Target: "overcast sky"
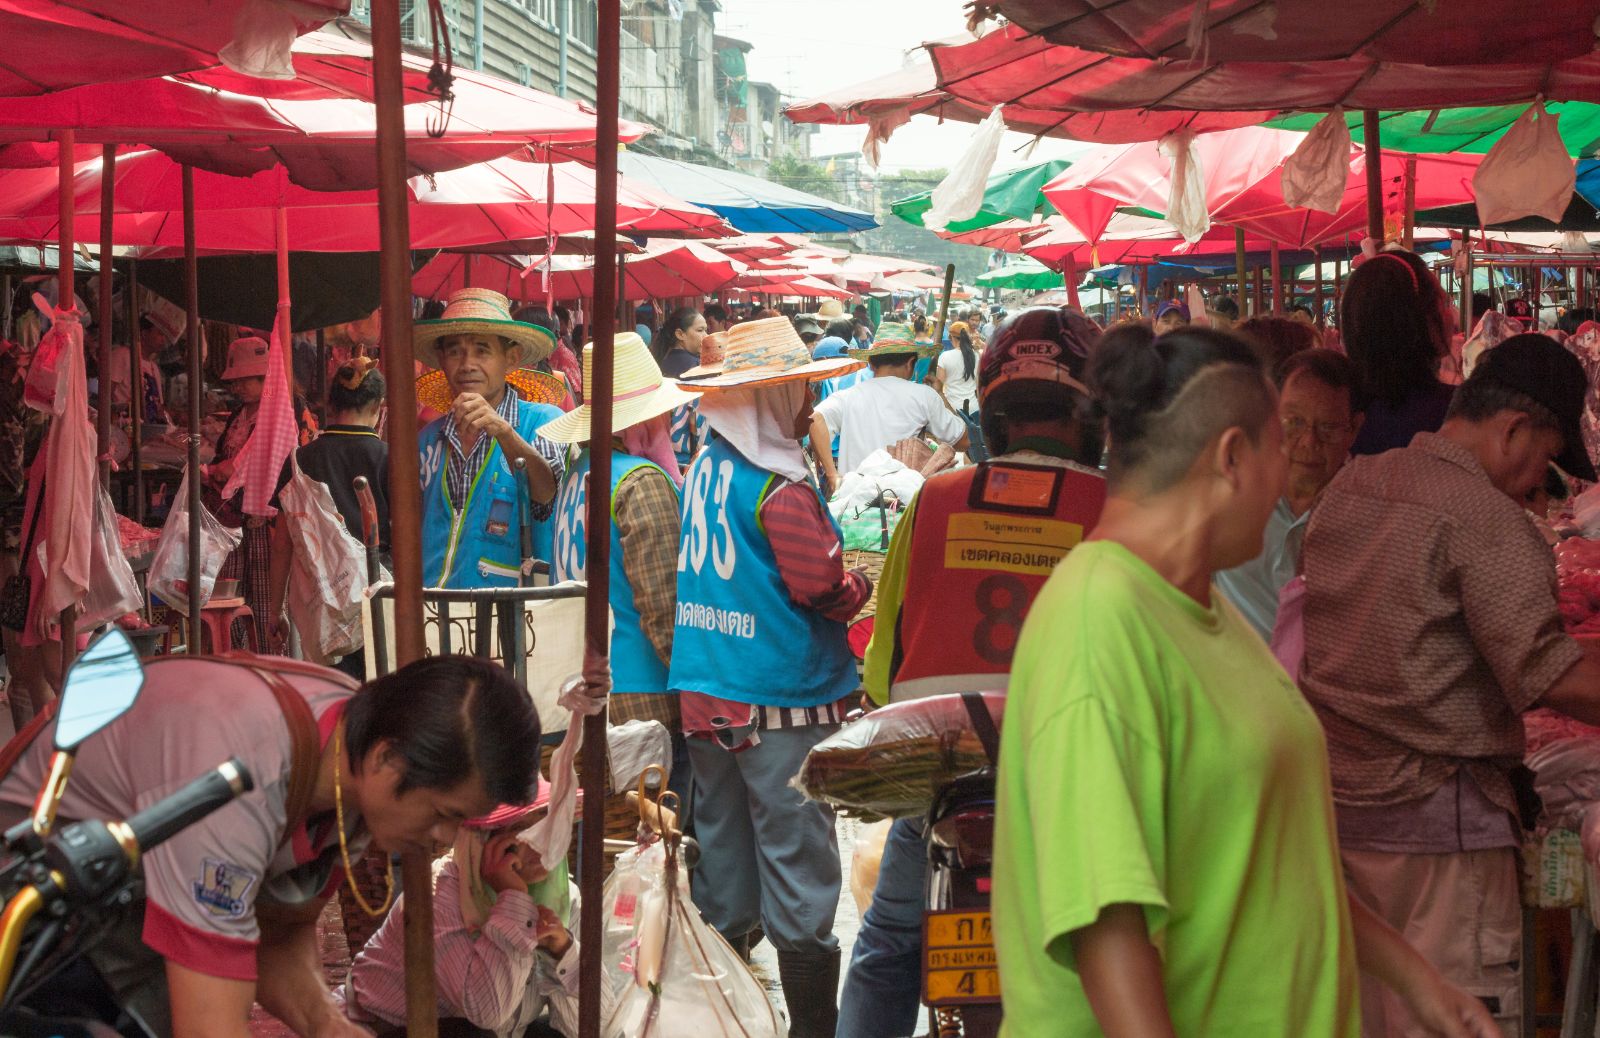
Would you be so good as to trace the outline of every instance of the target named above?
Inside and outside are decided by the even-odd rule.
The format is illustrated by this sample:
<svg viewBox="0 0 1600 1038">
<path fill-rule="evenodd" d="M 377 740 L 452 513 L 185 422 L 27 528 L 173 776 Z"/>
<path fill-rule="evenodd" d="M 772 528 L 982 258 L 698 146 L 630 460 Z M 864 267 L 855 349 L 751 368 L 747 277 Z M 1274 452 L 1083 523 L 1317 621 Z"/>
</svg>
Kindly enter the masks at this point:
<svg viewBox="0 0 1600 1038">
<path fill-rule="evenodd" d="M 908 50 L 923 42 L 965 33 L 965 18 L 961 0 L 722 0 L 723 12 L 718 21 L 719 31 L 754 45 L 747 58 L 749 79 L 775 83 L 790 101 L 804 99 L 900 68 Z M 882 168 L 885 172 L 950 166 L 959 158 L 976 127 L 955 121 L 940 124 L 933 117 L 919 116 L 897 130 L 882 151 Z M 1030 157 L 1023 153 L 1031 139 L 1009 133 L 994 168 L 1002 170 L 1075 153 L 1083 146 L 1051 139 L 1041 142 Z M 859 151 L 865 132 L 865 126 L 822 127 L 812 142 L 815 156 Z"/>
</svg>

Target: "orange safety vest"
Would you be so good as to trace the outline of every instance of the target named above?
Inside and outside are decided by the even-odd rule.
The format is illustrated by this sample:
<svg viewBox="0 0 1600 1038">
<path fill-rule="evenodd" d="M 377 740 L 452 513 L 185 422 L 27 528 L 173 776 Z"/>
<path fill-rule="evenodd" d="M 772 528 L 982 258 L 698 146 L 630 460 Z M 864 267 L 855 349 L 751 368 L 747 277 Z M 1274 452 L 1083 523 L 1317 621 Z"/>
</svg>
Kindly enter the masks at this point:
<svg viewBox="0 0 1600 1038">
<path fill-rule="evenodd" d="M 895 702 L 939 694 L 1004 690 L 1022 624 L 1032 603 L 1055 566 L 1098 522 L 1106 494 L 1104 478 L 1080 469 L 997 460 L 938 476 L 926 482 L 916 501 L 906 587 L 897 621 L 889 699 Z"/>
</svg>

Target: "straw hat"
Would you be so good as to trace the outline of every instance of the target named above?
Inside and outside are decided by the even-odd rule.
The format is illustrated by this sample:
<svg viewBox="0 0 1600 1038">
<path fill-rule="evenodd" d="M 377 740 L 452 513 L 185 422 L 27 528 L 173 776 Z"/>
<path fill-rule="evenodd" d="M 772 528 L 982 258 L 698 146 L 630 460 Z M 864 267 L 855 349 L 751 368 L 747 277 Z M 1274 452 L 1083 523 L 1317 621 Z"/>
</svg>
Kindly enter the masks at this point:
<svg viewBox="0 0 1600 1038">
<path fill-rule="evenodd" d="M 223 381 L 260 377 L 264 378 L 267 374 L 269 346 L 267 342 L 259 337 L 249 336 L 236 339 L 230 344 L 228 365 L 222 376 Z"/>
<path fill-rule="evenodd" d="M 696 395 L 663 378 L 659 367 L 643 339 L 637 333 L 627 332 L 616 334 L 613 392 L 613 431 L 619 431 L 671 411 L 696 399 Z M 539 435 L 552 442 L 561 444 L 582 442 L 591 439 L 591 405 L 587 400 L 581 407 L 540 427 Z M 584 348 L 583 365 L 583 385 L 593 387 L 593 342 Z"/>
<path fill-rule="evenodd" d="M 708 391 L 772 385 L 796 381 L 818 381 L 859 369 L 863 365 L 858 361 L 843 357 L 816 361 L 788 319 L 778 317 L 741 323 L 728 330 L 725 357 L 720 364 L 704 366 L 709 377 L 698 378 L 686 385 Z"/>
<path fill-rule="evenodd" d="M 825 327 L 829 322 L 847 317 L 840 300 L 835 298 L 830 298 L 822 301 L 816 313 L 812 316 Z"/>
<path fill-rule="evenodd" d="M 871 346 L 866 349 L 852 349 L 848 351 L 849 356 L 861 360 L 869 360 L 873 357 L 906 354 L 915 354 L 919 357 L 932 357 L 941 352 L 940 344 L 916 340 L 912 328 L 905 323 L 883 322 L 878 327 Z"/>
<path fill-rule="evenodd" d="M 533 403 L 560 405 L 566 400 L 565 382 L 555 375 L 522 367 L 507 373 L 506 384 L 515 389 L 522 400 Z M 416 381 L 416 399 L 419 404 L 436 412 L 443 413 L 451 411 L 454 395 L 442 370 L 432 370 Z"/>
<path fill-rule="evenodd" d="M 435 346 L 440 338 L 455 335 L 501 336 L 521 347 L 520 364 L 529 365 L 545 359 L 554 352 L 556 341 L 554 333 L 544 327 L 512 319 L 508 297 L 489 289 L 468 287 L 450 294 L 442 318 L 414 322 L 413 332 L 415 356 L 431 367 L 439 366 Z"/>
<path fill-rule="evenodd" d="M 679 380 L 693 380 L 720 372 L 725 353 L 728 332 L 708 333 L 702 340 L 700 351 L 701 364 L 685 371 L 679 376 Z"/>
</svg>

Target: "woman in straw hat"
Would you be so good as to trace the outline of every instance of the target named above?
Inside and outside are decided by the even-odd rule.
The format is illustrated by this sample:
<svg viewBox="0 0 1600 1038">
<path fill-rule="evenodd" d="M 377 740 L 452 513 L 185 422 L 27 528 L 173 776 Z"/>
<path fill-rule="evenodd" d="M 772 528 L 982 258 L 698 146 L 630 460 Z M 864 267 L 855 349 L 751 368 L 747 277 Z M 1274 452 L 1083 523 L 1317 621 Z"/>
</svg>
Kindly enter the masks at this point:
<svg viewBox="0 0 1600 1038">
<path fill-rule="evenodd" d="M 449 397 L 449 412 L 423 429 L 419 437 L 423 486 L 423 577 L 429 586 L 453 588 L 515 587 L 521 571 L 520 525 L 526 501 L 536 556 L 549 559 L 553 543 L 549 520 L 563 465 L 560 448 L 536 435 L 541 427 L 562 413 L 556 405 L 528 400 L 519 389 L 508 389 L 508 374 L 524 364 L 533 364 L 551 355 L 556 339 L 548 329 L 512 319 L 506 297 L 485 288 L 464 288 L 451 295 L 442 318 L 415 322 L 414 343 L 417 360 L 442 370 Z M 526 479 L 515 471 L 516 459 L 526 462 Z"/>
<path fill-rule="evenodd" d="M 611 647 L 612 689 L 609 706 L 609 721 L 657 720 L 673 733 L 680 754 L 682 741 L 677 698 L 669 694 L 668 667 L 672 653 L 679 533 L 679 488 L 683 481 L 670 444 L 670 413 L 695 396 L 663 378 L 647 344 L 635 333 L 620 333 L 615 340 L 611 498 L 610 602 L 615 621 Z M 591 460 L 591 403 L 547 424 L 539 434 L 550 443 L 585 445 L 564 479 L 556 502 L 552 574 L 555 581 L 585 580 L 587 557 L 587 499 Z M 593 344 L 584 350 L 584 384 L 592 386 Z M 687 792 L 686 768 L 674 768 L 676 781 Z"/>
<path fill-rule="evenodd" d="M 860 366 L 848 357 L 814 361 L 787 319 L 782 317 L 739 324 L 728 332 L 725 359 L 714 373 L 688 384 L 702 392 L 699 406 L 710 434 L 687 474 L 677 581 L 677 615 L 669 687 L 678 691 L 695 783 L 695 825 L 703 850 L 702 873 L 717 881 L 695 884 L 694 897 L 704 916 L 737 947 L 745 948 L 758 925 L 778 951 L 780 975 L 795 1038 L 832 1038 L 841 951 L 831 930 L 841 885 L 832 811 L 806 799 L 788 785 L 810 748 L 836 729 L 858 684 L 844 626 L 868 598 L 872 586 L 863 573 L 844 571 L 839 530 L 812 481 L 799 440 L 807 431 L 812 408 L 810 383 Z"/>
</svg>

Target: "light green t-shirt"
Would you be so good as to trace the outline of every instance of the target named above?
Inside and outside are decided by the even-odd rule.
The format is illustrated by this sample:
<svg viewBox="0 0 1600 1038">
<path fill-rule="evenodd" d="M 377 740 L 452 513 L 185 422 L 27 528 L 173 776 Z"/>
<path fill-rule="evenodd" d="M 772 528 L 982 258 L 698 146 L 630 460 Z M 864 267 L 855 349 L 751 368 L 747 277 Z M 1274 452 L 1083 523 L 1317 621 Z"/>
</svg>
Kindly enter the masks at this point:
<svg viewBox="0 0 1600 1038">
<path fill-rule="evenodd" d="M 1029 615 L 1016 652 L 1002 734 L 993 905 L 1006 1034 L 1012 1038 L 1101 1035 L 1075 969 L 1069 934 L 1094 922 L 1104 907 L 1119 903 L 1141 904 L 1162 962 L 1169 1006 L 1179 1035 L 1356 1038 L 1359 1032 L 1357 973 L 1346 896 L 1338 859 L 1326 751 L 1319 722 L 1298 691 L 1236 609 L 1214 592 L 1212 609 L 1202 608 L 1119 544 L 1097 540 L 1078 546 L 1049 579 Z"/>
</svg>

